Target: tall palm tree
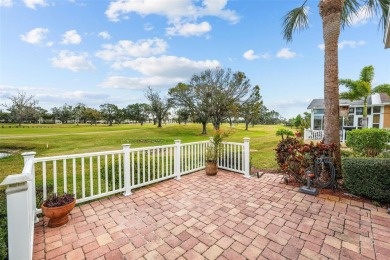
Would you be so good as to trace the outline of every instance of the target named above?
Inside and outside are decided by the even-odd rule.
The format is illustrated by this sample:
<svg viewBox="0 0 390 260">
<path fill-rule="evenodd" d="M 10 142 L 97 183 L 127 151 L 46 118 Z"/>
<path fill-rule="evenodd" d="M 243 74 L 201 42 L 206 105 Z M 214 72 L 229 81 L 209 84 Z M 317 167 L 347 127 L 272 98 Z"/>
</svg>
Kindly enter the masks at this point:
<svg viewBox="0 0 390 260">
<path fill-rule="evenodd" d="M 363 112 L 362 127 L 365 128 L 367 127 L 367 100 L 370 95 L 377 93 L 385 93 L 390 96 L 390 84 L 383 84 L 379 85 L 372 89 L 372 83 L 374 76 L 374 68 L 371 64 L 370 66 L 365 66 L 362 70 L 360 74 L 360 79 L 355 81 L 350 79 L 340 79 L 339 82 L 340 85 L 344 85 L 348 90 L 347 92 L 340 93 L 340 98 L 345 99 L 349 99 L 350 101 L 359 100 L 363 99 L 364 103 L 363 108 Z"/>
<path fill-rule="evenodd" d="M 371 15 L 375 15 L 380 18 L 381 24 L 384 28 L 386 24 L 390 0 L 362 0 L 362 3 L 358 0 L 319 0 L 319 12 L 322 19 L 323 35 L 324 43 L 325 47 L 324 54 L 325 59 L 324 64 L 324 94 L 325 114 L 324 121 L 325 143 L 329 144 L 334 143 L 339 144 L 340 140 L 339 131 L 339 95 L 338 72 L 338 42 L 341 28 L 351 24 L 353 16 L 358 14 L 362 8 Z M 305 0 L 302 5 L 290 11 L 284 16 L 282 26 L 284 38 L 288 41 L 292 41 L 292 36 L 295 31 L 302 29 L 307 29 L 309 24 L 308 13 L 307 0 Z M 341 162 L 340 147 L 336 151 L 336 165 L 340 168 Z"/>
</svg>

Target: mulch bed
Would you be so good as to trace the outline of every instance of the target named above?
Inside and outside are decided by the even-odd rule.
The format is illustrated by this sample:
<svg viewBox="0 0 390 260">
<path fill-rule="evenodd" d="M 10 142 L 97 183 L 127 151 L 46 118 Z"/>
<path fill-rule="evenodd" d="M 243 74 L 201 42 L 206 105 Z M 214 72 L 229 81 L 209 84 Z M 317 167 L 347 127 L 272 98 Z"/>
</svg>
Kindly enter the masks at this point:
<svg viewBox="0 0 390 260">
<path fill-rule="evenodd" d="M 385 208 L 389 208 L 390 210 L 390 205 L 382 205 L 367 198 L 350 194 L 342 186 L 338 185 L 336 189 L 328 189 L 318 188 L 319 192 L 319 194 L 323 194 L 335 196 L 346 199 L 352 199 L 360 202 L 373 204 L 378 207 Z M 283 174 L 279 171 L 274 169 L 259 169 L 255 168 L 254 167 L 253 172 L 257 173 L 258 172 L 262 172 L 268 174 L 276 174 L 281 176 L 281 184 L 282 182 L 282 178 Z M 299 187 L 303 185 L 304 184 L 294 181 L 290 180 L 286 185 L 292 186 L 295 187 Z"/>
</svg>

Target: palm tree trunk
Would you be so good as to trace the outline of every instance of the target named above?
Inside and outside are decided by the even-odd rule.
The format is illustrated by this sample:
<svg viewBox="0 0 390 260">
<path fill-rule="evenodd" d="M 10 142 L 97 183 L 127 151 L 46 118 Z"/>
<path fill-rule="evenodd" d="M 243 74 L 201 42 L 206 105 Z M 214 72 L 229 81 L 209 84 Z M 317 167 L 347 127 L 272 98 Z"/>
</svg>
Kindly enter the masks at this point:
<svg viewBox="0 0 390 260">
<path fill-rule="evenodd" d="M 367 128 L 368 124 L 367 115 L 367 98 L 364 98 L 363 116 L 362 121 L 362 128 Z"/>
<path fill-rule="evenodd" d="M 325 114 L 324 121 L 325 143 L 330 144 L 335 143 L 338 147 L 335 154 L 335 164 L 340 173 L 341 165 L 340 144 L 339 127 L 339 88 L 338 79 L 339 81 L 338 72 L 338 43 L 340 32 L 340 19 L 343 6 L 345 0 L 321 0 L 319 6 L 323 24 L 323 35 L 325 47 L 324 78 L 324 92 Z"/>
</svg>

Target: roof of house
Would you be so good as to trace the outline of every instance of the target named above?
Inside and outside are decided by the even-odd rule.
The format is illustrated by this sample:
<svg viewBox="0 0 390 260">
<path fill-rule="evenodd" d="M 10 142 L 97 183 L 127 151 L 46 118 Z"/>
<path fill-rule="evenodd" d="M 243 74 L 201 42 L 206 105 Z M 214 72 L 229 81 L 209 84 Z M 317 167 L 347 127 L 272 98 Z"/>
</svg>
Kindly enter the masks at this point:
<svg viewBox="0 0 390 260">
<path fill-rule="evenodd" d="M 372 95 L 368 98 L 367 103 L 369 106 L 373 105 L 377 105 L 390 104 L 390 97 L 386 94 L 382 93 L 380 94 L 376 94 Z M 325 107 L 324 104 L 324 99 L 313 99 L 307 108 L 308 109 L 320 109 Z M 353 101 L 342 99 L 341 98 L 339 103 L 340 105 L 359 106 L 363 106 L 363 99 L 359 100 Z"/>
</svg>

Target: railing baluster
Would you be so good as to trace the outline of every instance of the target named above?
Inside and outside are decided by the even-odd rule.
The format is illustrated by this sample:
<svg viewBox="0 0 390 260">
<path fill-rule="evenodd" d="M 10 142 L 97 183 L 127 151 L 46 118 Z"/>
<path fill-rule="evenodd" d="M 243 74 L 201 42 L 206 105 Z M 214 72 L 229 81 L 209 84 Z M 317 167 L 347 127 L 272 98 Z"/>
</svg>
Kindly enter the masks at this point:
<svg viewBox="0 0 390 260">
<path fill-rule="evenodd" d="M 93 159 L 91 155 L 90 157 L 90 166 L 89 164 L 90 170 L 90 196 L 93 196 L 94 192 L 93 194 Z"/>
<path fill-rule="evenodd" d="M 167 148 L 165 149 L 166 155 L 166 172 L 164 177 L 169 175 L 169 148 Z"/>
<path fill-rule="evenodd" d="M 157 152 L 157 179 L 160 178 L 160 150 L 158 147 Z M 154 172 L 155 167 L 153 165 L 153 179 L 156 179 L 155 170 Z"/>
<path fill-rule="evenodd" d="M 101 163 L 100 158 L 102 157 L 98 156 L 97 159 L 97 168 L 98 184 L 98 194 L 101 194 L 101 168 L 100 170 Z"/>
<path fill-rule="evenodd" d="M 122 165 L 121 154 L 118 154 L 118 163 L 119 167 L 118 165 L 119 179 L 119 184 L 118 189 L 119 189 L 123 187 L 122 182 Z"/>
<path fill-rule="evenodd" d="M 114 192 L 115 188 L 115 179 L 116 181 L 115 174 L 115 157 L 113 153 L 111 157 L 112 161 L 112 189 Z"/>
<path fill-rule="evenodd" d="M 134 174 L 135 176 L 134 167 L 135 169 L 134 164 L 134 152 L 131 152 L 132 158 L 132 164 L 131 162 L 132 166 L 131 171 L 131 177 L 132 175 L 131 180 L 132 180 L 131 182 L 131 186 L 135 185 L 135 178 Z"/>
<path fill-rule="evenodd" d="M 156 155 L 156 151 L 154 148 L 152 154 L 152 158 L 153 172 L 152 170 L 153 174 L 153 178 L 155 179 L 156 171 L 155 167 Z"/>
<path fill-rule="evenodd" d="M 146 181 L 146 173 L 145 169 L 146 165 L 145 158 L 145 151 L 144 149 L 142 154 L 143 158 L 142 160 L 143 166 L 143 170 L 142 174 L 143 178 L 143 183 L 147 182 Z"/>
<path fill-rule="evenodd" d="M 172 156 L 174 148 L 172 146 L 170 149 L 170 174 L 172 175 L 174 174 L 173 167 L 174 166 L 173 163 L 174 165 L 173 160 L 173 154 Z"/>
<path fill-rule="evenodd" d="M 43 200 L 46 200 L 47 196 L 47 185 L 46 181 L 47 183 L 46 177 L 47 179 L 46 172 L 46 163 L 44 160 L 42 163 L 42 167 L 43 173 L 42 171 L 43 179 Z"/>
<path fill-rule="evenodd" d="M 164 155 L 164 148 L 161 148 L 161 169 L 162 169 L 161 173 L 161 177 L 164 177 L 165 169 L 164 160 L 165 162 L 164 158 L 165 160 Z M 158 177 L 159 178 L 160 178 L 159 174 Z"/>
<path fill-rule="evenodd" d="M 74 157 L 72 161 L 72 165 L 73 181 L 73 193 L 75 196 L 76 197 L 77 197 L 76 178 L 76 160 Z"/>
<path fill-rule="evenodd" d="M 53 162 L 53 182 L 54 182 L 53 184 L 54 188 L 53 192 L 56 193 L 57 193 L 57 162 L 55 159 Z"/>
<path fill-rule="evenodd" d="M 105 155 L 105 182 L 106 194 L 108 191 L 108 155 Z"/>
<path fill-rule="evenodd" d="M 82 165 L 81 163 L 82 169 L 82 198 L 85 198 L 85 159 L 83 156 L 81 159 Z"/>
<path fill-rule="evenodd" d="M 150 149 L 148 149 L 148 156 L 147 154 L 148 160 L 148 181 L 152 180 L 151 179 L 150 163 Z"/>
<path fill-rule="evenodd" d="M 66 159 L 64 159 L 63 162 L 63 175 L 64 191 L 63 189 L 64 193 L 67 193 L 67 172 Z"/>
<path fill-rule="evenodd" d="M 138 179 L 138 183 L 136 184 L 140 184 L 140 173 L 141 175 L 140 170 L 140 153 L 138 150 L 137 155 L 137 165 L 138 173 L 137 171 Z"/>
</svg>

